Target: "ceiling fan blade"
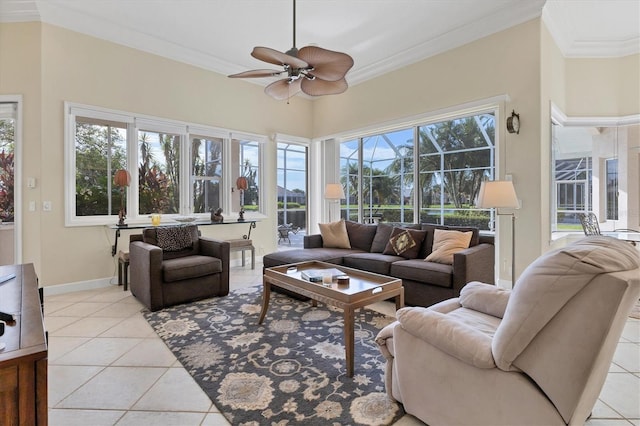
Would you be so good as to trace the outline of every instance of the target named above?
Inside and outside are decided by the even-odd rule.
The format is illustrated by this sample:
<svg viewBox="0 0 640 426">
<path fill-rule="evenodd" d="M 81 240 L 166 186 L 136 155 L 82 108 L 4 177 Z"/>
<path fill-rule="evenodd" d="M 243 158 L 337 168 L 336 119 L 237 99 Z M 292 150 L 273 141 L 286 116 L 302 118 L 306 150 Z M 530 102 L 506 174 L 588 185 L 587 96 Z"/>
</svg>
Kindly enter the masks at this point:
<svg viewBox="0 0 640 426">
<path fill-rule="evenodd" d="M 309 74 L 313 75 L 323 80 L 330 81 L 336 81 L 342 79 L 354 64 L 352 57 L 344 53 L 329 50 L 314 46 L 306 46 L 299 50 L 299 58 L 309 63 L 314 69 Z"/>
<path fill-rule="evenodd" d="M 251 54 L 254 58 L 277 65 L 288 65 L 294 68 L 306 68 L 310 65 L 303 60 L 298 58 L 267 47 L 254 47 L 254 48 Z"/>
<path fill-rule="evenodd" d="M 344 78 L 336 81 L 327 81 L 317 78 L 312 80 L 302 78 L 301 89 L 305 94 L 312 96 L 320 96 L 344 93 L 348 88 L 348 84 Z"/>
<path fill-rule="evenodd" d="M 277 100 L 285 100 L 290 98 L 294 96 L 301 91 L 301 79 L 298 79 L 291 82 L 289 79 L 281 79 L 265 87 L 265 93 Z"/>
<path fill-rule="evenodd" d="M 266 69 L 258 69 L 252 70 L 242 72 L 235 74 L 227 76 L 233 78 L 249 78 L 270 77 L 279 75 L 286 71 L 281 71 Z"/>
</svg>

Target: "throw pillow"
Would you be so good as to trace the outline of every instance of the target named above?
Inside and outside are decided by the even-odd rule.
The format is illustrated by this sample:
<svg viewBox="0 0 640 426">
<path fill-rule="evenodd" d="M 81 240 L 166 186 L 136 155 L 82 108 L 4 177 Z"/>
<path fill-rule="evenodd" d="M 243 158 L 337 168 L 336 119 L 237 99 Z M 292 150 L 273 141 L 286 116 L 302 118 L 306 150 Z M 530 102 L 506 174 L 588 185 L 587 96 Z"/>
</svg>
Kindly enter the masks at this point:
<svg viewBox="0 0 640 426">
<path fill-rule="evenodd" d="M 432 252 L 424 260 L 428 261 L 446 264 L 453 264 L 453 255 L 458 252 L 469 247 L 469 246 L 473 233 L 472 231 L 466 232 L 447 230 L 435 229 L 434 234 L 434 239 Z"/>
<path fill-rule="evenodd" d="M 406 259 L 412 259 L 416 257 L 419 252 L 427 231 L 425 231 L 395 227 L 392 231 L 388 242 L 383 253 L 384 254 L 390 254 L 404 257 Z"/>
<path fill-rule="evenodd" d="M 351 247 L 346 228 L 345 221 L 343 220 L 324 224 L 319 223 L 320 231 L 323 241 L 323 247 L 328 248 L 341 248 L 350 249 Z"/>
<path fill-rule="evenodd" d="M 394 227 L 391 225 L 383 223 L 378 223 L 376 233 L 373 240 L 370 250 L 370 252 L 375 253 L 383 253 L 389 240 Z"/>
<path fill-rule="evenodd" d="M 195 225 L 186 225 L 184 226 L 178 226 L 160 227 L 156 228 L 157 245 L 165 251 L 178 251 L 193 247 L 193 243 L 192 236 Z"/>
</svg>

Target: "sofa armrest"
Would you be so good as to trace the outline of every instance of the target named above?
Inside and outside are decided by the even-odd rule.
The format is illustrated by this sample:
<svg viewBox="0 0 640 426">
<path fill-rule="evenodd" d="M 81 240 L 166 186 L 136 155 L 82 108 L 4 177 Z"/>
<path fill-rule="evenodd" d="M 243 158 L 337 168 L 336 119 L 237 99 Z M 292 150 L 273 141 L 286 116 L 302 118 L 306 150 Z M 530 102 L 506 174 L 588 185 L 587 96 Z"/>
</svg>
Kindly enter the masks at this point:
<svg viewBox="0 0 640 426">
<path fill-rule="evenodd" d="M 431 309 L 419 307 L 407 307 L 397 311 L 396 316 L 403 329 L 415 337 L 422 340 L 465 363 L 478 368 L 496 368 L 491 348 L 492 340 L 488 335 L 444 314 Z"/>
<path fill-rule="evenodd" d="M 162 266 L 163 256 L 162 249 L 154 245 L 146 243 L 142 241 L 132 241 L 129 245 L 129 256 L 130 264 L 129 268 L 131 276 L 129 282 L 131 292 L 152 310 L 157 310 L 163 306 L 162 285 Z"/>
<path fill-rule="evenodd" d="M 495 245 L 482 243 L 468 248 L 454 254 L 453 265 L 453 279 L 454 295 L 459 296 L 461 290 L 469 281 L 478 281 L 489 284 L 495 284 L 495 274 L 494 268 L 495 260 Z"/>
<path fill-rule="evenodd" d="M 323 242 L 321 234 L 314 234 L 310 235 L 305 235 L 303 238 L 303 246 L 305 249 L 316 248 L 322 248 L 323 246 Z"/>
<path fill-rule="evenodd" d="M 200 254 L 203 255 L 213 257 L 220 259 L 222 263 L 221 282 L 227 289 L 223 288 L 221 294 L 224 295 L 228 294 L 229 288 L 230 248 L 230 243 L 227 241 L 214 239 L 207 237 L 199 237 L 200 247 Z"/>
</svg>

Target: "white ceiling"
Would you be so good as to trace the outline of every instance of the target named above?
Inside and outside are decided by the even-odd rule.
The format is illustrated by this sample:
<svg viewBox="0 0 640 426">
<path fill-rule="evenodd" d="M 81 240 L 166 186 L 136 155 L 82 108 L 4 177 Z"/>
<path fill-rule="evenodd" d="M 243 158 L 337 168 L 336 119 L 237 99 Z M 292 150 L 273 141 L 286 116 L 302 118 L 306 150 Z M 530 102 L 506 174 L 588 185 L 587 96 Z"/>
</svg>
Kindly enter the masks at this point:
<svg viewBox="0 0 640 426">
<path fill-rule="evenodd" d="M 349 83 L 353 85 L 542 15 L 557 44 L 566 57 L 615 57 L 640 53 L 640 0 L 297 0 L 297 47 L 314 44 L 327 49 L 345 52 L 354 57 L 355 65 L 346 77 Z M 293 19 L 292 0 L 0 0 L 0 22 L 9 22 L 38 20 L 191 64 L 226 75 L 250 69 L 273 67 L 250 57 L 253 46 L 267 46 L 284 52 L 293 45 Z M 254 79 L 259 84 L 269 84 L 273 79 Z"/>
</svg>

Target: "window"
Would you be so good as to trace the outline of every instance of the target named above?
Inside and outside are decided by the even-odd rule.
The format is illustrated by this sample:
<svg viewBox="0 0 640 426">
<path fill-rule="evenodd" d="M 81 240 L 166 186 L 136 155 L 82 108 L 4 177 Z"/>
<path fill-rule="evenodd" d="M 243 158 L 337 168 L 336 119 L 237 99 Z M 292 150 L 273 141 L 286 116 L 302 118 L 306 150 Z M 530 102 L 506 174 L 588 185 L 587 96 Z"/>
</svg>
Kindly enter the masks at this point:
<svg viewBox="0 0 640 426">
<path fill-rule="evenodd" d="M 421 222 L 457 225 L 475 225 L 482 229 L 488 229 L 487 212 L 481 213 L 475 210 L 475 200 L 483 180 L 494 177 L 495 125 L 495 115 L 491 112 L 436 123 L 419 127 L 419 175 L 422 198 L 420 216 Z"/>
<path fill-rule="evenodd" d="M 16 103 L 0 103 L 0 221 L 4 223 L 9 223 L 14 222 L 15 211 L 14 190 L 14 174 L 15 166 L 14 159 L 16 119 Z"/>
<path fill-rule="evenodd" d="M 248 212 L 251 211 L 255 212 L 260 210 L 260 184 L 261 180 L 260 173 L 260 160 L 261 154 L 259 142 L 254 140 L 240 139 L 232 139 L 232 145 L 235 158 L 235 162 L 238 166 L 238 170 L 235 178 L 243 176 L 247 181 L 247 190 L 238 192 L 238 204 Z"/>
<path fill-rule="evenodd" d="M 307 147 L 289 143 L 278 143 L 277 148 L 277 171 L 278 225 L 292 224 L 293 228 L 306 229 L 307 225 L 306 213 L 307 195 Z"/>
<path fill-rule="evenodd" d="M 65 211 L 66 226 L 79 225 L 115 224 L 122 203 L 127 213 L 127 221 L 148 222 L 150 214 L 159 213 L 166 215 L 199 215 L 208 219 L 211 212 L 219 208 L 228 212 L 239 211 L 241 201 L 249 215 L 261 213 L 261 153 L 262 137 L 257 135 L 231 137 L 231 131 L 186 123 L 67 103 L 65 107 L 65 156 L 66 160 Z M 239 191 L 224 191 L 226 179 L 236 180 L 239 175 L 247 177 L 249 186 L 240 199 Z M 131 184 L 121 190 L 113 184 L 113 176 L 122 168 L 131 174 Z M 225 163 L 233 164 L 233 167 L 225 167 Z"/>
<path fill-rule="evenodd" d="M 606 159 L 606 220 L 618 220 L 618 159 Z"/>
<path fill-rule="evenodd" d="M 142 215 L 148 215 L 153 213 L 170 214 L 180 213 L 180 135 L 176 134 L 157 132 L 141 129 L 138 133 L 138 199 L 139 204 L 138 213 Z"/>
<path fill-rule="evenodd" d="M 342 181 L 346 188 L 347 200 L 343 203 L 344 216 L 355 221 L 361 216 L 366 223 L 381 220 L 396 222 L 425 222 L 458 225 L 472 225 L 488 230 L 489 212 L 475 209 L 474 202 L 482 180 L 494 176 L 495 129 L 495 114 L 491 111 L 373 135 L 341 143 L 340 162 Z M 413 167 L 417 160 L 417 168 Z"/>
<path fill-rule="evenodd" d="M 607 125 L 594 119 L 589 119 L 590 124 L 585 124 L 585 119 L 570 119 L 552 108 L 552 162 L 555 166 L 552 171 L 551 219 L 552 238 L 560 238 L 567 232 L 582 233 L 582 227 L 578 217 L 579 213 L 594 212 L 598 218 L 601 231 L 608 232 L 617 229 L 637 229 L 637 223 L 639 200 L 637 165 L 640 158 L 638 154 L 640 146 L 639 132 L 640 126 L 633 124 L 614 126 Z M 611 119 L 605 118 L 603 123 L 611 123 Z"/>
<path fill-rule="evenodd" d="M 121 194 L 118 188 L 113 185 L 113 176 L 116 171 L 127 167 L 127 123 L 113 122 L 86 117 L 77 117 L 75 125 L 75 212 L 76 216 L 102 216 L 117 215 L 121 202 Z"/>
<path fill-rule="evenodd" d="M 192 136 L 191 141 L 192 163 L 192 195 L 193 213 L 205 213 L 214 211 L 222 206 L 221 182 L 222 178 L 222 155 L 223 139 L 210 137 L 198 136 Z"/>
</svg>

